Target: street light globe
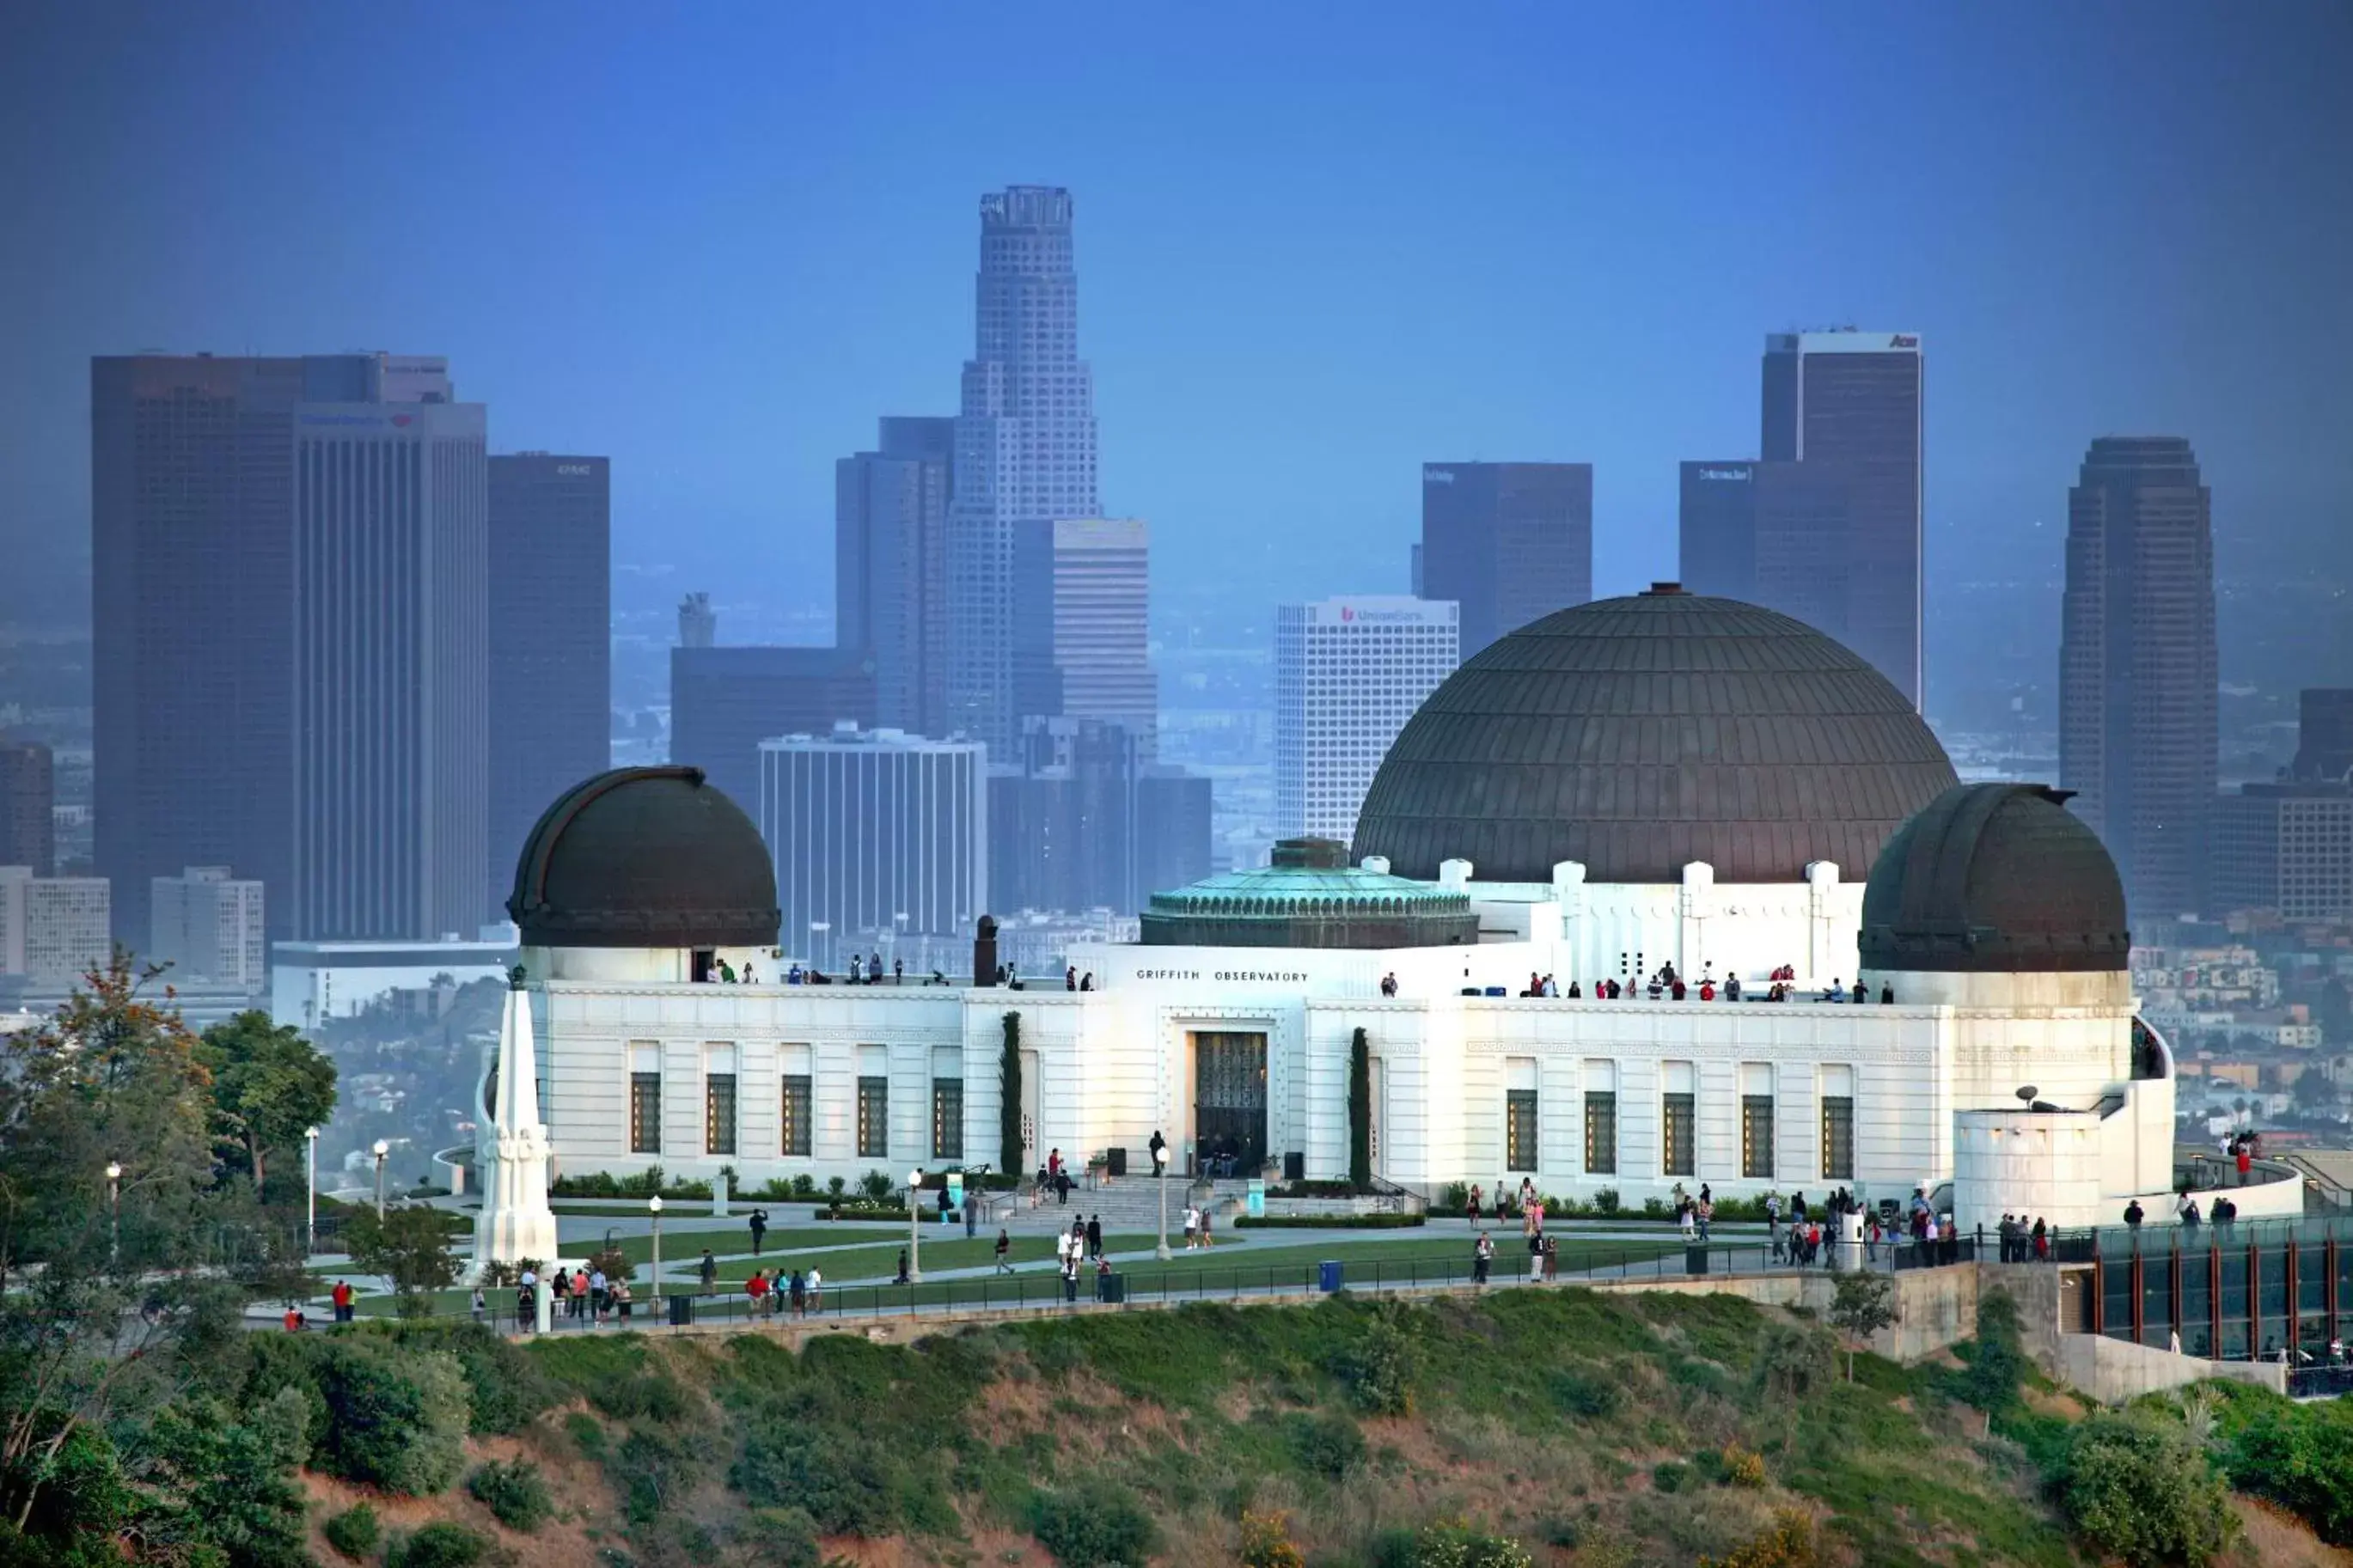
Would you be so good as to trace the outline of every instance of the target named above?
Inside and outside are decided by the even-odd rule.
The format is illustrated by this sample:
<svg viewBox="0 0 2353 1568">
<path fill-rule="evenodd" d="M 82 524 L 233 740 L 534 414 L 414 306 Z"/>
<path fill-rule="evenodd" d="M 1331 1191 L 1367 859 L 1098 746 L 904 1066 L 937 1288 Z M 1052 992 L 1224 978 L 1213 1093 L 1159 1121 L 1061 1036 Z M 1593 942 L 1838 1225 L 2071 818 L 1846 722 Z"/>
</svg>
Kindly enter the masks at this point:
<svg viewBox="0 0 2353 1568">
<path fill-rule="evenodd" d="M 918 1189 L 923 1185 L 924 1173 L 921 1168 L 917 1168 L 909 1174 L 908 1183 L 911 1189 Z"/>
<path fill-rule="evenodd" d="M 379 1139 L 373 1144 L 373 1152 L 379 1160 L 388 1154 L 389 1149 L 388 1142 L 383 1139 Z"/>
<path fill-rule="evenodd" d="M 305 1135 L 306 1139 L 315 1142 L 320 1135 L 321 1130 L 315 1126 L 306 1129 Z"/>
<path fill-rule="evenodd" d="M 659 1215 L 663 1210 L 663 1201 L 660 1195 L 656 1194 L 649 1197 L 648 1205 L 650 1213 Z"/>
<path fill-rule="evenodd" d="M 1165 1144 L 1153 1149 L 1152 1152 L 1155 1166 L 1163 1167 L 1166 1164 L 1168 1157 L 1168 1150 Z"/>
<path fill-rule="evenodd" d="M 105 1173 L 110 1181 L 118 1181 L 122 1173 L 122 1168 L 119 1162 L 110 1162 L 105 1169 Z"/>
</svg>

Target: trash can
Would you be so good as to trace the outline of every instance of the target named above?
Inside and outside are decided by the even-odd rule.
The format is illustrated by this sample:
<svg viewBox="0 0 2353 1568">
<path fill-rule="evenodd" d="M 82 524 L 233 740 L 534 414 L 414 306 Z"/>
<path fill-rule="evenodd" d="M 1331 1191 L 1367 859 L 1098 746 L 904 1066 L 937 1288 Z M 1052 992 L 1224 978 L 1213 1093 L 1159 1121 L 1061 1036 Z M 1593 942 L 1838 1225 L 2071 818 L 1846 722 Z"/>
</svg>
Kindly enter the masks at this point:
<svg viewBox="0 0 2353 1568">
<path fill-rule="evenodd" d="M 1318 1286 L 1320 1291 L 1326 1294 L 1337 1292 L 1343 1288 L 1343 1263 L 1337 1260 L 1324 1260 L 1319 1263 Z"/>
<path fill-rule="evenodd" d="M 1694 1276 L 1708 1274 L 1710 1267 L 1709 1260 L 1710 1248 L 1703 1245 L 1692 1245 L 1685 1247 L 1687 1273 Z"/>
<path fill-rule="evenodd" d="M 1124 1147 L 1113 1147 L 1106 1150 L 1106 1174 L 1113 1178 L 1124 1178 L 1127 1173 L 1127 1150 Z"/>
<path fill-rule="evenodd" d="M 673 1294 L 668 1298 L 668 1321 L 672 1326 L 691 1326 L 694 1321 L 696 1299 L 690 1294 Z"/>
<path fill-rule="evenodd" d="M 1125 1298 L 1125 1282 L 1124 1274 L 1111 1273 L 1097 1276 L 1097 1300 L 1106 1304 L 1124 1304 Z"/>
</svg>

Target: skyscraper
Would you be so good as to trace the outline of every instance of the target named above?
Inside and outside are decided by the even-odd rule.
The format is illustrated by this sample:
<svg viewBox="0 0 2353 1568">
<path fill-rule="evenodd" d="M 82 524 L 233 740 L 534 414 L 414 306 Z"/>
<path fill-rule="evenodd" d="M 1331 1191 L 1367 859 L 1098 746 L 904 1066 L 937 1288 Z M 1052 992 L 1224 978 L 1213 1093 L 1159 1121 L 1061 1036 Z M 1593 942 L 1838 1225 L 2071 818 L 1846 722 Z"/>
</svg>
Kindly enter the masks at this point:
<svg viewBox="0 0 2353 1568">
<path fill-rule="evenodd" d="M 2175 437 L 2104 437 L 2094 440 L 2070 498 L 2061 650 L 2060 773 L 2076 811 L 2097 830 L 2116 861 L 2136 920 L 2166 919 L 2202 910 L 2211 821 L 2217 786 L 2217 663 L 2210 499 L 2189 441 Z"/>
<path fill-rule="evenodd" d="M 672 648 L 670 668 L 671 716 L 670 762 L 703 768 L 709 781 L 757 821 L 760 782 L 760 742 L 792 733 L 827 734 L 842 721 L 860 727 L 872 724 L 877 701 L 871 660 L 859 649 L 821 647 L 702 645 Z"/>
<path fill-rule="evenodd" d="M 1009 756 L 1025 707 L 1044 712 L 1051 693 L 1039 685 L 1050 658 L 1051 625 L 1038 626 L 1034 608 L 1050 599 L 1053 522 L 1100 516 L 1091 372 L 1078 355 L 1071 197 L 1060 187 L 1017 186 L 982 197 L 975 355 L 965 366 L 956 428 L 948 557 L 950 724 Z"/>
<path fill-rule="evenodd" d="M 1148 592 L 1149 528 L 1143 520 L 1059 520 L 1053 525 L 1052 657 L 1059 689 L 1058 712 L 1071 718 L 1102 720 L 1121 725 L 1134 738 L 1145 763 L 1156 755 L 1158 698 L 1156 679 L 1149 660 Z"/>
<path fill-rule="evenodd" d="M 1815 624 L 1872 662 L 1917 707 L 1923 695 L 1922 605 L 1924 354 L 1919 334 L 1848 330 L 1769 335 L 1763 361 L 1762 459 L 1841 468 L 1844 479 L 1845 536 L 1837 554 L 1844 569 L 1842 624 Z M 1799 615 L 1794 607 L 1759 598 L 1768 607 Z"/>
<path fill-rule="evenodd" d="M 1588 463 L 1427 462 L 1422 468 L 1422 532 L 1418 595 L 1460 605 L 1461 653 L 1467 659 L 1504 635 L 1546 615 L 1592 599 L 1592 468 Z"/>
<path fill-rule="evenodd" d="M 870 653 L 875 668 L 878 721 L 930 736 L 945 733 L 947 652 L 946 551 L 956 421 L 952 417 L 898 416 L 881 418 L 877 449 L 838 460 L 836 475 L 836 645 Z"/>
<path fill-rule="evenodd" d="M 269 980 L 265 939 L 265 890 L 259 881 L 232 878 L 229 867 L 190 867 L 178 877 L 154 879 L 151 886 L 152 933 L 142 956 L 172 964 L 174 984 L 201 979 L 259 993 Z"/>
<path fill-rule="evenodd" d="M 334 669 L 298 659 L 297 609 L 327 585 L 297 580 L 296 411 L 310 405 L 342 407 L 356 421 L 417 420 L 420 409 L 449 397 L 446 363 L 436 358 L 367 353 L 279 359 L 153 355 L 94 358 L 91 383 L 96 863 L 120 894 L 113 909 L 126 943 L 146 941 L 151 880 L 191 864 L 227 864 L 282 890 L 294 877 L 299 724 L 324 711 L 336 727 L 364 727 L 424 700 L 359 627 L 341 653 L 364 664 Z M 345 475 L 355 489 L 402 510 L 385 518 L 391 534 L 417 520 L 410 497 L 444 489 L 440 477 L 397 465 Z M 402 577 L 376 584 L 379 628 L 414 639 L 423 620 L 449 632 L 448 613 L 430 595 L 393 593 Z M 409 563 L 429 552 L 445 580 L 480 581 L 480 526 L 467 538 L 415 536 L 405 548 Z M 297 706 L 299 668 L 341 680 L 342 707 Z M 273 937 L 298 935 L 299 900 L 270 900 Z M 315 549 L 302 558 L 351 585 L 366 563 L 326 561 Z M 383 463 L 399 443 L 367 442 L 370 461 Z M 478 800 L 484 782 L 477 773 L 464 782 Z M 312 519 L 329 504 L 313 490 Z"/>
<path fill-rule="evenodd" d="M 36 742 L 0 742 L 0 865 L 26 866 L 37 878 L 55 875 L 54 763 L 50 748 Z"/>
<path fill-rule="evenodd" d="M 691 648 L 707 648 L 715 645 L 717 616 L 711 604 L 709 593 L 696 592 L 684 595 L 679 607 L 679 646 Z"/>
<path fill-rule="evenodd" d="M 293 854 L 286 896 L 291 933 L 299 939 L 426 939 L 475 934 L 491 907 L 483 878 L 488 860 L 489 632 L 486 415 L 483 405 L 429 401 L 415 404 L 307 403 L 294 413 L 295 500 L 292 522 Z"/>
<path fill-rule="evenodd" d="M 611 765 L 610 475 L 607 458 L 530 453 L 489 458 L 489 886 L 492 906 L 504 899 L 525 837 L 543 810 L 569 787 Z"/>
<path fill-rule="evenodd" d="M 1681 584 L 1690 592 L 1757 603 L 1841 637 L 1852 620 L 1849 480 L 1840 465 L 1739 460 L 1687 461 L 1682 465 L 1679 544 Z"/>
<path fill-rule="evenodd" d="M 830 970 L 844 967 L 851 952 L 872 952 L 885 934 L 967 934 L 983 909 L 987 881 L 987 761 L 977 742 L 930 741 L 890 730 L 863 731 L 846 723 L 825 732 L 765 740 L 758 748 L 761 784 L 754 815 L 774 858 L 785 947 Z"/>
<path fill-rule="evenodd" d="M 1352 840 L 1357 816 L 1374 774 L 1406 721 L 1458 665 L 1458 609 L 1452 603 L 1383 595 L 1278 606 L 1275 646 L 1275 805 L 1277 833 Z"/>
<path fill-rule="evenodd" d="M 1031 719 L 1025 725 L 1019 764 L 992 764 L 988 783 L 990 909 L 1001 917 L 1023 910 L 1078 912 L 1102 908 L 1124 917 L 1139 912 L 1154 890 L 1181 886 L 1208 875 L 1210 868 L 1210 780 L 1153 763 L 1138 738 L 1118 724 L 1092 719 Z"/>
</svg>

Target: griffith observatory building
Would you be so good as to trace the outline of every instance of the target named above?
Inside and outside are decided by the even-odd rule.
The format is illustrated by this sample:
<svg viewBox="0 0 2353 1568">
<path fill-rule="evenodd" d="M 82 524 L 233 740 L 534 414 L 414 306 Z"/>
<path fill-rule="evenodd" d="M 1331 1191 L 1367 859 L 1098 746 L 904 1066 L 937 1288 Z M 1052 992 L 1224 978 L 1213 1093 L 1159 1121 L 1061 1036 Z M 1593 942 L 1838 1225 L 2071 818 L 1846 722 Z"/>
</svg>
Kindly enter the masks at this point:
<svg viewBox="0 0 2353 1568">
<path fill-rule="evenodd" d="M 1008 1015 L 1017 1016 L 1023 1169 L 1121 1150 L 1134 1169 L 1160 1131 L 1184 1169 L 1216 1154 L 1249 1174 L 1347 1175 L 1349 1059 L 1357 1030 L 1368 1045 L 1374 1172 L 1430 1194 L 1451 1181 L 1641 1201 L 1707 1183 L 1720 1194 L 1847 1187 L 1868 1203 L 1947 1185 L 1962 1227 L 2024 1211 L 2063 1226 L 2112 1222 L 2134 1195 L 2158 1219 L 2172 1212 L 2175 1080 L 2168 1044 L 2135 1017 L 2124 895 L 2109 854 L 2050 789 L 1959 783 L 1938 741 L 1891 684 L 1851 651 L 1787 616 L 1665 585 L 1558 612 L 1504 637 L 1462 665 L 1404 726 L 1368 791 L 1352 845 L 1286 840 L 1271 865 L 1152 895 L 1138 943 L 1080 945 L 1069 956 L 1092 988 L 1066 991 L 1061 974 L 997 985 L 991 921 L 976 931 L 975 973 L 950 984 L 787 984 L 771 857 L 747 815 L 691 767 L 624 768 L 583 782 L 548 807 L 522 850 L 509 906 L 523 947 L 480 1137 L 491 1231 L 502 1206 L 544 1207 L 545 1170 L 768 1180 L 997 1164 Z M 1686 999 L 1652 998 L 1646 982 L 1672 963 Z M 1775 971 L 1795 973 L 1788 1001 L 1766 1000 Z M 1818 1000 L 1859 980 L 1867 1002 Z M 492 1257 L 535 1242 L 494 1235 Z"/>
</svg>

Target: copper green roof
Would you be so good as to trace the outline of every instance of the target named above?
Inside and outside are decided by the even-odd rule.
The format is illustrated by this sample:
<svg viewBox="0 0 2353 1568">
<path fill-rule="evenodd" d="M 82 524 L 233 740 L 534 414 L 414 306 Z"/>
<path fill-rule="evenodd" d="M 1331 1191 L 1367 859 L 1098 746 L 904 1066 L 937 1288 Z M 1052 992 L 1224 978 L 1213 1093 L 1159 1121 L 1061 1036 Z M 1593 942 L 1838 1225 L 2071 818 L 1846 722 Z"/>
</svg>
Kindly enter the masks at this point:
<svg viewBox="0 0 2353 1568">
<path fill-rule="evenodd" d="M 1218 874 L 1178 889 L 1154 893 L 1142 918 L 1142 941 L 1148 945 L 1180 945 L 1374 949 L 1469 943 L 1476 941 L 1476 921 L 1467 893 L 1345 863 L 1345 847 L 1329 839 L 1290 839 L 1278 843 L 1269 867 Z"/>
</svg>

